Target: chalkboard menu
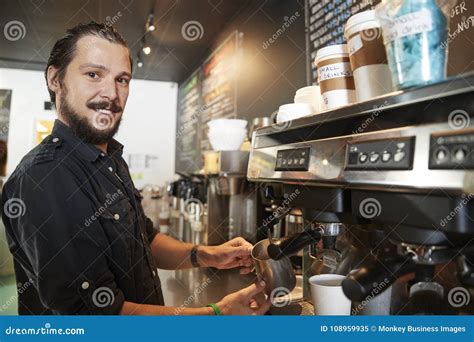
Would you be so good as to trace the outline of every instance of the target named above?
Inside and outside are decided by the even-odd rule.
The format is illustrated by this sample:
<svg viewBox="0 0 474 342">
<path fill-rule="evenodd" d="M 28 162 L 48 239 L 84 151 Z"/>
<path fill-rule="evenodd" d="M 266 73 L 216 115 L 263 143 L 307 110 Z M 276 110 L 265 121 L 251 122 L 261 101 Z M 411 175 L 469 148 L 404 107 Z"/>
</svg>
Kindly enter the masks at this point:
<svg viewBox="0 0 474 342">
<path fill-rule="evenodd" d="M 202 67 L 202 90 L 203 112 L 201 120 L 201 151 L 207 151 L 212 150 L 207 137 L 207 122 L 214 119 L 223 118 L 235 118 L 237 114 L 237 100 L 236 96 L 237 88 L 236 84 L 237 80 L 237 35 L 236 32 L 226 40 L 204 63 Z"/>
<path fill-rule="evenodd" d="M 176 144 L 176 154 L 175 171 L 181 173 L 196 173 L 203 167 L 203 154 L 212 149 L 207 137 L 207 122 L 219 118 L 235 118 L 237 114 L 237 70 L 239 43 L 237 31 L 235 31 L 206 59 L 201 67 L 193 73 L 193 75 L 180 85 L 178 93 L 178 110 Z"/>
<path fill-rule="evenodd" d="M 349 17 L 359 12 L 373 9 L 381 0 L 306 0 L 306 17 L 308 57 L 308 69 L 309 73 L 308 78 L 310 84 L 317 84 L 317 70 L 313 62 L 316 56 L 316 51 L 325 46 L 347 43 L 344 36 L 344 28 Z"/>
<path fill-rule="evenodd" d="M 201 113 L 201 100 L 200 77 L 200 69 L 189 77 L 182 85 L 179 89 L 178 96 L 178 112 L 176 138 L 176 163 L 175 161 L 176 170 L 182 172 L 191 172 L 201 167 L 200 163 L 199 136 L 199 117 Z"/>
</svg>

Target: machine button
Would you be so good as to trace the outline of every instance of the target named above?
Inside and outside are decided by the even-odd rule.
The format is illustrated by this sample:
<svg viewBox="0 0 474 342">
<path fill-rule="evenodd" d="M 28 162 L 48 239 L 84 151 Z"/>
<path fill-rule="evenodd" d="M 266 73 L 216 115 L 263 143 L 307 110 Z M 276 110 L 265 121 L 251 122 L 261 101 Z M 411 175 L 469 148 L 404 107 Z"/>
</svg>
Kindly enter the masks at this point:
<svg viewBox="0 0 474 342">
<path fill-rule="evenodd" d="M 293 162 L 294 165 L 298 165 L 299 161 L 296 157 Z"/>
<path fill-rule="evenodd" d="M 288 160 L 284 159 L 283 158 L 282 165 L 287 165 L 287 161 Z"/>
<path fill-rule="evenodd" d="M 293 159 L 289 159 L 288 161 L 288 165 L 292 165 L 293 163 Z"/>
<path fill-rule="evenodd" d="M 302 165 L 305 163 L 305 159 L 303 158 L 302 157 L 299 161 L 299 164 Z"/>
<path fill-rule="evenodd" d="M 391 157 L 392 156 L 390 152 L 386 151 L 384 151 L 382 155 L 382 158 L 381 158 L 383 162 L 387 162 L 390 161 Z"/>
<path fill-rule="evenodd" d="M 364 163 L 366 162 L 368 158 L 367 154 L 363 153 L 360 153 L 359 156 L 359 161 L 360 163 Z"/>
<path fill-rule="evenodd" d="M 370 161 L 371 163 L 375 163 L 377 162 L 379 158 L 379 154 L 376 152 L 372 152 L 374 153 L 371 153 L 370 157 Z"/>
<path fill-rule="evenodd" d="M 398 151 L 394 154 L 394 161 L 397 162 L 401 162 L 405 157 L 405 152 L 400 150 L 396 150 Z"/>
<path fill-rule="evenodd" d="M 454 161 L 460 162 L 464 161 L 468 154 L 467 148 L 463 146 L 462 146 L 454 149 L 453 154 L 453 158 L 456 160 Z"/>
<path fill-rule="evenodd" d="M 447 159 L 449 153 L 447 149 L 443 147 L 440 147 L 435 153 L 435 157 L 438 163 L 443 162 Z"/>
</svg>

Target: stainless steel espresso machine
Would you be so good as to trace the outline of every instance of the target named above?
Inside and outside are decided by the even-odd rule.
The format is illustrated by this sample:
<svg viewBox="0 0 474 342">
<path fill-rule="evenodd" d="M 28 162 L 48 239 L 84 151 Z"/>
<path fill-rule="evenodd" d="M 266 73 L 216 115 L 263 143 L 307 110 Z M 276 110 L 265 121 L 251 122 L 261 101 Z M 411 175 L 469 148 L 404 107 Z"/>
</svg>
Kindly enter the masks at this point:
<svg viewBox="0 0 474 342">
<path fill-rule="evenodd" d="M 268 252 L 273 259 L 283 254 L 292 254 L 296 249 L 305 246 L 303 268 L 305 286 L 310 275 L 321 273 L 336 273 L 346 275 L 343 285 L 344 294 L 353 301 L 353 314 L 364 314 L 364 304 L 384 297 L 383 304 L 388 314 L 464 314 L 474 312 L 472 297 L 474 285 L 474 75 L 466 75 L 437 84 L 395 93 L 369 101 L 293 121 L 283 128 L 279 125 L 265 127 L 254 132 L 247 176 L 250 181 L 265 184 L 267 197 L 301 210 L 307 235 L 285 243 L 285 247 Z M 304 298 L 310 298 L 307 286 Z"/>
</svg>

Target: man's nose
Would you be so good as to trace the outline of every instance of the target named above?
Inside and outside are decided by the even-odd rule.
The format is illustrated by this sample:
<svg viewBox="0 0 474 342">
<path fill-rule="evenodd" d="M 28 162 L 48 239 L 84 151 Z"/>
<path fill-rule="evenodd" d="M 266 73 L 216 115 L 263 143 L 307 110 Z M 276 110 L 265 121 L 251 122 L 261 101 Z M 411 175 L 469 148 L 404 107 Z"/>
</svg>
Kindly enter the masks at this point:
<svg viewBox="0 0 474 342">
<path fill-rule="evenodd" d="M 103 83 L 103 87 L 100 96 L 107 99 L 110 101 L 114 101 L 116 100 L 118 96 L 117 87 L 115 80 L 116 79 L 108 79 Z"/>
</svg>

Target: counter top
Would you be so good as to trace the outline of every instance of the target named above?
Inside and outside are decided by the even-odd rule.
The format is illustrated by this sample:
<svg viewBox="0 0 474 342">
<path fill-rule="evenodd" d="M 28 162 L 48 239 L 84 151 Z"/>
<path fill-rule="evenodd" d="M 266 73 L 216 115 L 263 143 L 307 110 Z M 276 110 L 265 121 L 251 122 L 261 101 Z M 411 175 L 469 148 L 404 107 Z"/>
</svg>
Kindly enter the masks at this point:
<svg viewBox="0 0 474 342">
<path fill-rule="evenodd" d="M 228 270 L 218 270 L 211 268 L 192 268 L 194 269 L 176 270 L 159 270 L 165 305 L 181 308 L 190 307 L 202 307 L 208 304 L 217 302 L 225 296 L 231 293 L 244 288 L 252 284 L 255 280 L 255 274 L 245 275 L 240 275 L 238 269 Z M 277 315 L 311 315 L 313 311 L 310 303 L 306 302 L 299 302 L 283 307 L 272 307 L 268 314 Z"/>
</svg>

